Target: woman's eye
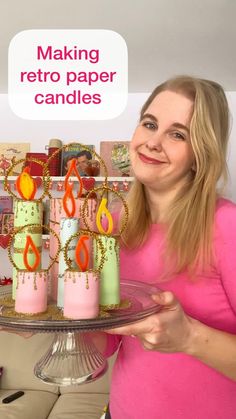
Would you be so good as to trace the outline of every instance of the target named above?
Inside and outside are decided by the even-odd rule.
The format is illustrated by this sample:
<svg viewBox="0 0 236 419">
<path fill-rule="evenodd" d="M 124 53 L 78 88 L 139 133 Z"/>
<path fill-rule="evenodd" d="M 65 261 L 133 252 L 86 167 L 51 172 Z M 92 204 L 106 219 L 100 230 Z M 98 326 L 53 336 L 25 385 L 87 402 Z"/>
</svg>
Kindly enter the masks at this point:
<svg viewBox="0 0 236 419">
<path fill-rule="evenodd" d="M 145 121 L 147 122 L 143 122 L 143 126 L 150 130 L 155 130 L 156 129 L 156 125 L 152 122 Z"/>
<path fill-rule="evenodd" d="M 183 134 L 179 132 L 174 132 L 173 135 L 174 138 L 178 140 L 185 140 L 185 138 L 184 134 Z"/>
</svg>

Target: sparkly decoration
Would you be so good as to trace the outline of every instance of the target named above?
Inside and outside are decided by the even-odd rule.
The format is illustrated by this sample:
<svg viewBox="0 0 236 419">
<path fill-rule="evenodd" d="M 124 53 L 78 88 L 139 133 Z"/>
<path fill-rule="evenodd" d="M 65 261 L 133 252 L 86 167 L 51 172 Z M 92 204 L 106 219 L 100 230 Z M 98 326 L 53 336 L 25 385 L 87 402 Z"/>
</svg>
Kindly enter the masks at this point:
<svg viewBox="0 0 236 419">
<path fill-rule="evenodd" d="M 10 261 L 14 268 L 18 271 L 20 271 L 20 270 L 14 261 L 11 254 L 11 249 L 12 243 L 14 239 L 17 240 L 17 234 L 22 232 L 26 229 L 31 228 L 40 228 L 42 232 L 42 228 L 43 228 L 49 231 L 57 240 L 58 244 L 58 248 L 56 253 L 54 257 L 52 259 L 51 257 L 51 262 L 48 267 L 48 268 L 43 270 L 44 272 L 48 272 L 56 261 L 58 257 L 61 250 L 61 246 L 59 237 L 58 236 L 52 229 L 45 225 L 31 224 L 30 224 L 19 228 L 11 234 L 11 235 L 8 246 L 8 256 Z"/>
<path fill-rule="evenodd" d="M 105 192 L 111 192 L 111 193 L 116 195 L 122 202 L 124 208 L 125 216 L 118 234 L 116 232 L 115 236 L 118 237 L 122 234 L 127 225 L 128 219 L 128 207 L 126 202 L 122 195 L 117 191 L 115 191 L 110 187 L 106 184 L 104 182 L 103 186 L 95 188 L 89 191 L 87 195 L 84 200 L 84 204 L 82 208 L 81 215 L 83 221 L 86 228 L 90 231 L 86 215 L 86 211 L 88 207 L 88 200 L 90 196 L 91 193 L 95 193 L 100 192 L 104 193 Z"/>
<path fill-rule="evenodd" d="M 48 163 L 46 164 L 41 161 L 37 159 L 33 158 L 29 157 L 31 158 L 28 158 L 17 160 L 9 167 L 4 178 L 4 190 L 8 192 L 12 197 L 18 200 L 19 200 L 19 197 L 12 191 L 8 182 L 8 178 L 10 175 L 15 166 L 16 166 L 22 163 L 29 162 L 34 162 L 37 164 L 41 165 L 43 168 L 43 192 L 42 196 L 38 199 L 33 200 L 36 202 L 42 202 L 44 198 L 48 195 L 49 199 L 51 196 L 49 192 L 49 184 L 51 180 L 50 177 L 49 172 Z M 25 200 L 25 198 L 22 199 Z"/>
<path fill-rule="evenodd" d="M 68 255 L 69 246 L 72 240 L 78 237 L 82 236 L 89 236 L 93 238 L 98 246 L 100 250 L 100 260 L 95 269 L 88 269 L 87 272 L 93 272 L 98 273 L 102 270 L 105 260 L 105 256 L 106 252 L 101 240 L 97 234 L 88 230 L 80 230 L 80 231 L 72 235 L 66 243 L 63 249 L 64 258 L 67 266 L 70 271 L 74 272 L 78 272 L 78 268 L 73 268 L 72 265 L 71 260 L 68 258 L 67 253 Z"/>
</svg>

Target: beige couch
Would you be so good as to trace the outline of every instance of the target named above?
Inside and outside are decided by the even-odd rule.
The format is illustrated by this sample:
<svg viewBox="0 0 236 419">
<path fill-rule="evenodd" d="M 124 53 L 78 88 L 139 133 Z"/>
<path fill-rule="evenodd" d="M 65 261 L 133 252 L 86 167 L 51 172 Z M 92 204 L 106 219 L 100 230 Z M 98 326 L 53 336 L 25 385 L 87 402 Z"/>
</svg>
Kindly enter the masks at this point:
<svg viewBox="0 0 236 419">
<path fill-rule="evenodd" d="M 0 384 L 0 419 L 99 419 L 108 400 L 109 386 L 111 371 L 111 365 L 107 373 L 101 378 L 91 383 L 82 385 L 66 387 L 59 387 L 45 384 L 34 376 L 33 370 L 35 364 L 45 352 L 49 345 L 52 338 L 52 334 L 37 334 L 27 339 L 15 334 L 0 331 L 0 366 L 4 366 L 4 370 Z M 24 396 L 8 404 L 1 403 L 2 399 L 18 390 L 22 390 L 25 392 Z M 112 364 L 113 360 L 108 360 Z"/>
</svg>

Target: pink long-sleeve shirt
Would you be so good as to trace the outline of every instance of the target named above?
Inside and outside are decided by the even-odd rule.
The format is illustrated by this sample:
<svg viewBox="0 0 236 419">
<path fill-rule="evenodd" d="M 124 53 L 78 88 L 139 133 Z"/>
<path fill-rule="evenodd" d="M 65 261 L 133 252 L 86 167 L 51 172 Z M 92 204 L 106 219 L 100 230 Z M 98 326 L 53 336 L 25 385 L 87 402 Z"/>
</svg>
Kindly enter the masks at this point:
<svg viewBox="0 0 236 419">
<path fill-rule="evenodd" d="M 110 408 L 112 419 L 236 419 L 236 383 L 193 357 L 180 353 L 167 354 L 151 351 L 144 351 L 138 339 L 130 337 L 123 337 L 113 371 L 110 398 Z M 157 282 L 163 268 L 159 255 L 163 244 L 164 232 L 160 225 L 155 224 L 151 226 L 150 233 L 147 241 L 141 248 L 129 251 L 122 249 L 120 259 L 121 277 L 125 279 L 132 279 L 154 284 L 163 290 L 169 290 L 173 292 L 180 302 L 187 314 L 213 328 L 236 334 L 236 205 L 229 201 L 220 198 L 217 205 L 213 244 L 217 262 L 204 274 L 199 272 L 195 281 L 189 279 L 187 273 L 182 273 L 166 282 Z M 108 356 L 117 348 L 119 337 L 109 335 Z M 221 357 L 227 357 L 227 352 L 223 352 Z"/>
</svg>

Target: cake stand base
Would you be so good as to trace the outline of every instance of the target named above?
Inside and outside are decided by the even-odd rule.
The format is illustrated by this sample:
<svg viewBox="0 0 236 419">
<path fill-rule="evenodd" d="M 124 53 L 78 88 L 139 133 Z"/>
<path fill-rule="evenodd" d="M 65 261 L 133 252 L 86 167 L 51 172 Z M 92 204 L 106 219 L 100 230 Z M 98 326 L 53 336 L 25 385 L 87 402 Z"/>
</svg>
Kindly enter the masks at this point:
<svg viewBox="0 0 236 419">
<path fill-rule="evenodd" d="M 95 380 L 102 376 L 107 371 L 107 362 L 106 360 L 93 343 L 88 334 L 81 332 L 71 332 L 57 332 L 51 345 L 46 353 L 35 366 L 34 373 L 37 377 L 46 383 L 51 384 L 56 384 L 62 386 L 87 383 Z"/>
</svg>

